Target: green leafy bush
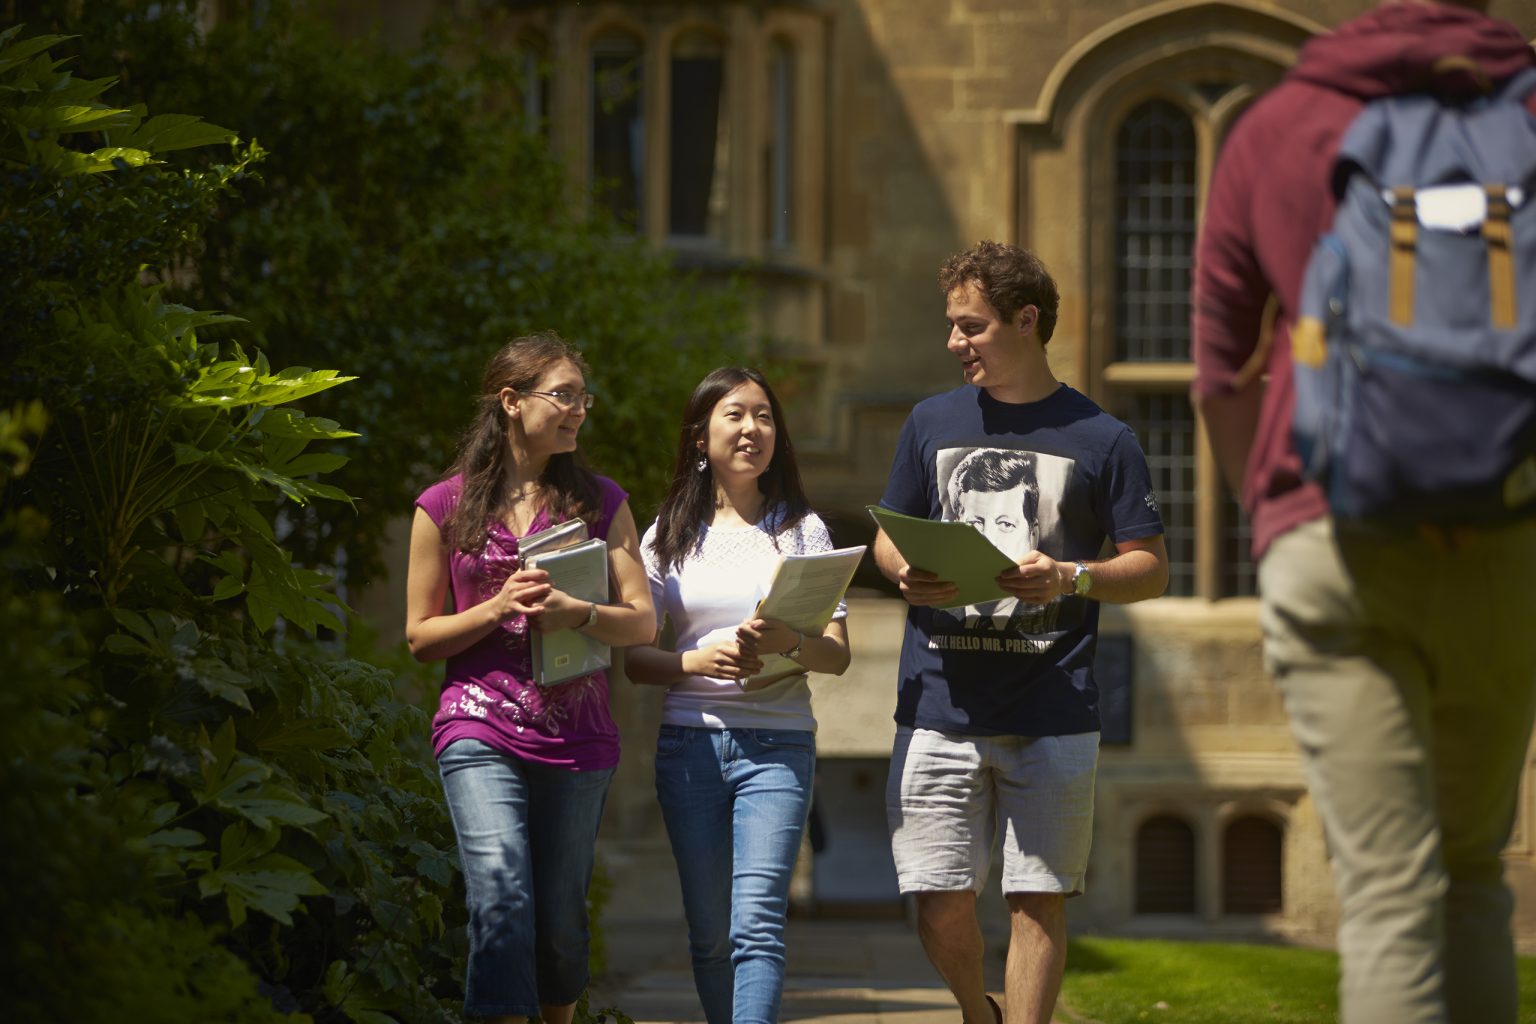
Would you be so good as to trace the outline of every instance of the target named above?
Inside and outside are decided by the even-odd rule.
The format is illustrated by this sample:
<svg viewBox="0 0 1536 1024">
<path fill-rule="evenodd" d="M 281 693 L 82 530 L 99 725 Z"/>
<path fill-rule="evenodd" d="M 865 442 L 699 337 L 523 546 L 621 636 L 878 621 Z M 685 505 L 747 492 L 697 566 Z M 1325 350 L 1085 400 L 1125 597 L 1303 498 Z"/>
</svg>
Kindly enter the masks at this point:
<svg viewBox="0 0 1536 1024">
<path fill-rule="evenodd" d="M 313 500 L 347 505 L 346 493 L 317 479 L 346 460 L 316 446 L 354 434 L 291 406 L 351 379 L 329 370 L 272 370 L 265 356 L 198 336 L 235 318 L 166 301 L 167 280 L 190 275 L 208 217 L 241 190 L 260 151 L 200 119 L 102 103 L 109 81 L 75 79 L 51 53 L 63 39 L 0 31 L 0 338 L 9 372 L 0 384 L 0 583 L 0 818 L 7 832 L 0 843 L 0 956 L 7 962 L 6 1019 L 157 1021 L 456 1021 L 462 921 L 451 832 L 425 741 L 425 713 L 396 699 L 390 673 L 321 648 L 303 634 L 339 623 L 343 609 L 279 531 Z M 171 164 L 166 152 L 203 149 L 206 159 Z"/>
<path fill-rule="evenodd" d="M 666 488 L 678 416 L 691 388 L 711 367 L 744 359 L 740 340 L 747 335 L 744 298 L 732 284 L 703 287 L 585 202 L 535 127 L 520 124 L 506 89 L 519 78 L 518 58 L 486 23 L 495 5 L 460 5 L 472 22 L 437 26 L 418 46 L 396 50 L 338 33 L 304 5 L 273 1 L 199 31 L 194 0 L 145 5 L 135 0 L 16 0 L 23 18 L 81 35 L 77 45 L 87 66 L 115 71 L 127 97 L 157 109 L 200 109 L 270 151 L 259 167 L 262 180 L 237 179 L 202 237 L 196 276 L 176 280 L 167 292 L 195 306 L 240 309 L 250 336 L 273 360 L 352 367 L 358 382 L 319 397 L 312 408 L 363 433 L 349 448 L 354 458 L 334 479 L 357 499 L 355 514 L 304 513 L 309 527 L 292 541 L 311 564 L 342 565 L 353 584 L 374 578 L 388 520 L 408 514 L 415 495 L 447 466 L 487 355 L 512 335 L 553 327 L 585 350 L 600 401 L 583 433 L 583 448 L 596 468 L 629 489 L 641 527 Z"/>
</svg>

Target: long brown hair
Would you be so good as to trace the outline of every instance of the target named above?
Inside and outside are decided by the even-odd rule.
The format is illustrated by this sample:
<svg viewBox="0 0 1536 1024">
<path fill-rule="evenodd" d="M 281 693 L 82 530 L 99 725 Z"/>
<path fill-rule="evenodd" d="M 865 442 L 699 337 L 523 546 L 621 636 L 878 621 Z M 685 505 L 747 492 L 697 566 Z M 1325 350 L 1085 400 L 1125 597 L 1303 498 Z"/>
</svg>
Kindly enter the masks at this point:
<svg viewBox="0 0 1536 1024">
<path fill-rule="evenodd" d="M 757 479 L 758 488 L 765 498 L 763 524 L 777 546 L 777 536 L 797 524 L 810 510 L 800 477 L 787 422 L 775 393 L 758 370 L 732 367 L 713 370 L 696 387 L 688 401 L 679 438 L 673 479 L 659 509 L 653 547 L 663 573 L 681 565 L 697 548 L 705 523 L 712 517 L 715 495 L 713 476 L 707 464 L 700 471 L 698 441 L 706 439 L 710 418 L 717 404 L 732 391 L 749 382 L 761 387 L 768 399 L 775 426 L 775 451 L 766 470 Z"/>
<path fill-rule="evenodd" d="M 444 524 L 446 541 L 457 551 L 476 551 L 485 543 L 488 523 L 502 515 L 501 503 L 512 468 L 508 418 L 501 404 L 500 393 L 505 387 L 520 392 L 532 390 L 550 369 L 562 361 L 572 361 L 585 377 L 591 372 L 579 353 L 551 330 L 513 339 L 492 356 L 485 368 L 475 415 L 461 437 L 457 457 L 444 478 L 462 474 L 461 499 Z M 579 517 L 593 525 L 600 511 L 599 490 L 595 476 L 586 466 L 577 451 L 552 454 L 540 478 L 550 519 L 557 522 Z"/>
</svg>

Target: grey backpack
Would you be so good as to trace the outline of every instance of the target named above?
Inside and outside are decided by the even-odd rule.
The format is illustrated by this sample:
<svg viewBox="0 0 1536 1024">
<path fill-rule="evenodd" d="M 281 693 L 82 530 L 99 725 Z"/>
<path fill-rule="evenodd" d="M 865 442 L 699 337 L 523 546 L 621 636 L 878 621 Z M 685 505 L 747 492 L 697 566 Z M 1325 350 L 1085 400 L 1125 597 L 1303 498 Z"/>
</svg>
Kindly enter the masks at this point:
<svg viewBox="0 0 1536 1024">
<path fill-rule="evenodd" d="M 1536 69 L 1527 69 L 1495 93 L 1458 105 L 1422 93 L 1371 101 L 1344 134 L 1335 166 L 1334 185 L 1339 202 L 1332 229 L 1317 243 L 1306 270 L 1292 343 L 1295 380 L 1294 438 L 1307 476 L 1324 486 L 1334 516 L 1401 524 L 1497 524 L 1536 514 L 1536 121 L 1522 103 L 1536 86 Z"/>
</svg>

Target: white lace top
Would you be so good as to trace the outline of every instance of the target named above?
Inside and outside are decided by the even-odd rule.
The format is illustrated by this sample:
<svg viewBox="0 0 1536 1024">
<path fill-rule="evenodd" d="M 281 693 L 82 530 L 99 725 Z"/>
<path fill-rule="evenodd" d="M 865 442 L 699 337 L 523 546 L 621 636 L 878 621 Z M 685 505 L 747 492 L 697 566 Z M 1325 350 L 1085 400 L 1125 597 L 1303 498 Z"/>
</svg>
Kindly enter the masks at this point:
<svg viewBox="0 0 1536 1024">
<path fill-rule="evenodd" d="M 749 618 L 768 589 L 781 554 L 817 553 L 834 549 L 830 535 L 822 520 L 812 513 L 774 539 L 762 525 L 733 528 L 704 527 L 699 548 L 678 567 L 661 576 L 653 546 L 657 526 L 653 523 L 642 540 L 642 552 L 659 625 L 669 616 L 675 629 L 675 651 L 684 652 L 733 638 L 737 627 Z M 744 692 L 735 681 L 703 676 L 688 676 L 671 686 L 663 703 L 663 723 L 711 728 L 768 728 L 816 730 L 807 678 L 803 672 L 760 689 Z M 846 605 L 840 603 L 834 619 L 846 618 Z"/>
</svg>

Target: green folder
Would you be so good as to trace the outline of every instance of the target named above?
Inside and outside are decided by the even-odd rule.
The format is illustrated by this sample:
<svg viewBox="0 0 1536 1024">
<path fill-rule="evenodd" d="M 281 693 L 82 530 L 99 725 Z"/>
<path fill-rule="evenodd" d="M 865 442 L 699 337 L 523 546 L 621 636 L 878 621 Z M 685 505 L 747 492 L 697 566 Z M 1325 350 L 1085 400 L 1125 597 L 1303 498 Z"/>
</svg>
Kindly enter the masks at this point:
<svg viewBox="0 0 1536 1024">
<path fill-rule="evenodd" d="M 965 522 L 934 520 L 909 516 L 877 506 L 866 506 L 869 512 L 911 567 L 933 573 L 940 579 L 956 584 L 959 593 L 946 607 L 958 607 L 989 602 L 1010 596 L 996 582 L 996 576 L 1018 564 L 994 545 L 975 527 Z"/>
</svg>

